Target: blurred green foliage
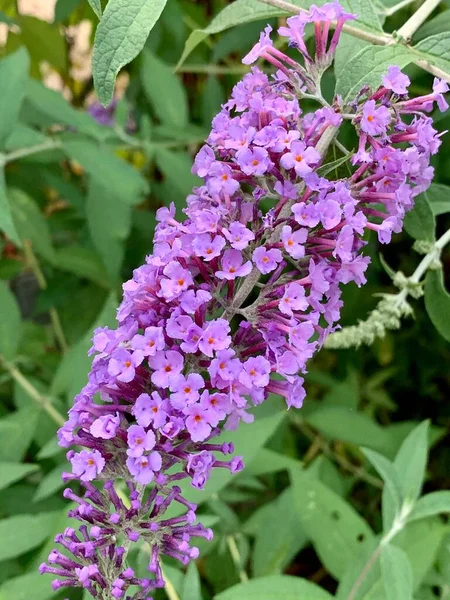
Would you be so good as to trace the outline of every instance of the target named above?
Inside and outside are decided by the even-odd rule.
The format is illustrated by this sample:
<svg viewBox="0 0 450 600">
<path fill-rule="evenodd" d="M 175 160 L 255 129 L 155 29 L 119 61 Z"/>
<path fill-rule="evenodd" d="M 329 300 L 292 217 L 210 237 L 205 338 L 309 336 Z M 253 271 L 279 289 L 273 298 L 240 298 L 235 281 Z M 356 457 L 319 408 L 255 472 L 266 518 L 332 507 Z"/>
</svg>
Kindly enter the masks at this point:
<svg viewBox="0 0 450 600">
<path fill-rule="evenodd" d="M 273 9 L 261 4 L 261 11 L 212 37 L 198 32 L 186 61 L 174 72 L 191 32 L 204 29 L 227 3 L 223 1 L 169 0 L 139 56 L 125 68 L 130 78 L 125 93 L 116 99 L 111 125 L 101 125 L 86 111 L 93 94 L 93 77 L 75 77 L 74 28 L 87 21 L 96 26 L 104 4 L 97 0 L 57 0 L 53 23 L 19 13 L 15 0 L 0 0 L 0 22 L 10 30 L 0 59 L 0 284 L 0 600 L 82 600 L 80 590 L 52 593 L 48 576 L 40 577 L 36 569 L 52 547 L 52 537 L 68 524 L 60 476 L 67 463 L 54 438 L 58 425 L 86 378 L 90 360 L 87 356 L 93 326 L 112 324 L 122 284 L 150 251 L 157 207 L 174 202 L 180 212 L 187 194 L 198 181 L 190 171 L 193 156 L 208 133 L 209 123 L 243 72 L 240 57 L 251 47 L 267 20 L 276 25 Z M 215 478 L 205 492 L 192 494 L 202 505 L 203 521 L 216 531 L 213 544 L 201 543 L 201 559 L 185 572 L 169 562 L 164 567 L 172 586 L 155 597 L 186 600 L 318 599 L 350 599 L 355 581 L 379 539 L 385 539 L 397 507 L 416 500 L 420 490 L 445 494 L 419 501 L 393 542 L 386 542 L 380 560 L 353 599 L 448 599 L 450 592 L 450 526 L 436 513 L 449 511 L 450 449 L 445 439 L 449 424 L 449 346 L 432 323 L 449 339 L 448 299 L 443 288 L 450 269 L 449 255 L 443 253 L 443 268 L 427 280 L 427 313 L 422 299 L 414 300 L 415 317 L 404 321 L 403 329 L 356 351 L 322 351 L 311 365 L 307 378 L 308 399 L 303 410 L 286 412 L 281 406 L 262 407 L 255 423 L 231 435 L 248 468 L 240 476 Z M 450 143 L 446 139 L 435 161 L 436 183 L 402 233 L 383 252 L 383 259 L 396 271 L 412 274 L 421 257 L 411 250 L 414 240 L 441 235 L 450 225 Z M 380 260 L 376 243 L 370 238 L 368 248 L 373 260 L 366 287 L 345 289 L 344 327 L 365 318 L 377 301 L 373 294 L 395 289 Z M 414 35 L 414 41 L 449 32 L 450 6 L 445 2 Z M 344 36 L 335 65 L 339 71 L 365 42 Z M 412 94 L 429 90 L 433 77 L 412 64 L 406 69 L 412 80 Z M 386 18 L 385 31 L 396 30 L 415 9 L 415 2 Z M 324 95 L 332 97 L 336 76 L 329 72 L 324 79 Z M 138 572 L 146 570 L 144 546 L 132 559 Z M 372 5 L 383 21 L 392 2 Z M 450 127 L 449 113 L 436 116 L 440 131 Z M 46 88 L 50 68 L 61 90 Z M 426 424 L 410 432 L 423 419 L 431 420 L 428 438 Z M 106 99 L 112 80 L 100 86 Z M 394 583 L 385 590 L 383 579 Z"/>
</svg>

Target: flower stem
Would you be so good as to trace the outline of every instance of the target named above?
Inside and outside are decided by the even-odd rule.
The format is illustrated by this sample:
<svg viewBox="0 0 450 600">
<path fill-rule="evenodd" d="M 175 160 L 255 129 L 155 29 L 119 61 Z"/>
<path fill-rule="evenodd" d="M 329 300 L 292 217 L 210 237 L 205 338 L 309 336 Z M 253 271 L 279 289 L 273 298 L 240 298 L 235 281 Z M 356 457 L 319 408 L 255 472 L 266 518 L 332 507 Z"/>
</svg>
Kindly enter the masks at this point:
<svg viewBox="0 0 450 600">
<path fill-rule="evenodd" d="M 181 600 L 173 584 L 165 571 L 161 568 L 162 576 L 165 582 L 165 585 L 164 590 L 166 593 L 169 600 Z"/>
<path fill-rule="evenodd" d="M 33 251 L 31 243 L 28 240 L 24 242 L 24 251 L 28 264 L 35 276 L 41 290 L 47 289 L 48 285 L 44 275 L 40 267 L 38 260 Z M 50 316 L 56 339 L 57 339 L 63 353 L 68 352 L 68 345 L 64 333 L 58 311 L 55 307 L 51 307 L 49 311 Z"/>
<path fill-rule="evenodd" d="M 59 140 L 48 139 L 48 141 L 29 147 L 19 149 L 6 154 L 2 156 L 3 160 L 3 164 L 7 164 L 16 160 L 39 153 L 45 151 L 61 148 L 61 144 Z"/>
<path fill-rule="evenodd" d="M 242 566 L 241 558 L 237 544 L 234 535 L 227 535 L 226 538 L 227 545 L 229 549 L 233 562 L 238 572 L 240 580 L 244 583 L 248 581 L 249 578 L 245 570 Z"/>
<path fill-rule="evenodd" d="M 48 398 L 40 393 L 26 378 L 14 365 L 0 356 L 0 361 L 2 365 L 8 372 L 14 381 L 36 402 L 41 406 L 54 421 L 59 427 L 65 423 L 65 419 L 61 413 L 53 406 Z"/>
<path fill-rule="evenodd" d="M 353 36 L 367 41 L 373 44 L 382 45 L 387 45 L 392 43 L 393 39 L 391 35 L 382 32 L 378 33 L 372 33 L 352 26 L 345 23 L 342 29 L 344 32 Z M 307 9 L 305 9 L 285 1 L 286 0 L 258 0 L 260 1 L 285 11 L 289 13 L 296 14 L 303 12 L 307 12 Z M 332 22 L 332 26 L 336 24 L 336 22 Z"/>
<path fill-rule="evenodd" d="M 441 0 L 425 0 L 425 1 L 403 26 L 397 31 L 397 35 L 401 38 L 407 41 L 410 40 L 413 35 L 417 30 L 440 3 Z"/>
</svg>

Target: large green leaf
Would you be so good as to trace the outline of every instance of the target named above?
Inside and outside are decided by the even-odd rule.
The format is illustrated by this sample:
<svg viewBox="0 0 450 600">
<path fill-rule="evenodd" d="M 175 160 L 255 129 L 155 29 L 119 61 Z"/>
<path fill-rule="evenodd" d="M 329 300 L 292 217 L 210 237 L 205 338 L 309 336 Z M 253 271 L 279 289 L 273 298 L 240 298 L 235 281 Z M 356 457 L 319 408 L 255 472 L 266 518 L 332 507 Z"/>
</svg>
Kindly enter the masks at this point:
<svg viewBox="0 0 450 600">
<path fill-rule="evenodd" d="M 16 19 L 20 29 L 20 39 L 27 49 L 30 55 L 32 62 L 37 65 L 43 61 L 45 61 L 51 65 L 57 70 L 64 73 L 67 69 L 67 43 L 62 33 L 57 25 L 41 20 L 31 16 L 25 16 L 19 15 Z"/>
<path fill-rule="evenodd" d="M 0 150 L 2 150 L 6 141 L 16 124 L 23 100 L 25 96 L 29 69 L 29 58 L 26 50 L 22 48 L 10 55 L 0 61 L 0 80 L 2 83 L 2 90 L 0 96 Z"/>
<path fill-rule="evenodd" d="M 394 461 L 395 469 L 399 476 L 402 489 L 403 498 L 408 502 L 415 502 L 419 495 L 424 481 L 428 454 L 428 437 L 429 421 L 424 421 L 413 430 L 407 437 L 403 443 Z"/>
<path fill-rule="evenodd" d="M 11 484 L 16 482 L 39 469 L 39 465 L 29 464 L 21 464 L 10 462 L 0 462 L 0 490 L 7 488 Z"/>
<path fill-rule="evenodd" d="M 67 271 L 81 277 L 92 281 L 102 287 L 109 289 L 110 285 L 108 278 L 104 272 L 104 268 L 96 253 L 86 247 L 78 246 L 68 246 L 58 250 L 56 253 L 55 265 L 63 271 Z"/>
<path fill-rule="evenodd" d="M 381 84 L 381 80 L 390 65 L 405 66 L 414 60 L 414 56 L 412 52 L 405 47 L 395 46 L 375 46 L 371 45 L 364 48 L 352 59 L 351 68 L 342 70 L 337 79 L 335 93 L 342 96 L 345 102 L 352 100 L 363 86 L 369 86 L 373 89 L 378 88 Z"/>
<path fill-rule="evenodd" d="M 405 552 L 399 548 L 389 544 L 383 547 L 381 554 L 381 568 L 386 596 L 386 600 L 399 600 L 401 599 L 408 600 L 412 599 L 413 587 L 413 574 L 409 560 Z"/>
<path fill-rule="evenodd" d="M 311 425 L 330 438 L 344 441 L 352 443 L 356 445 L 364 445 L 377 450 L 383 453 L 390 445 L 391 441 L 388 432 L 366 415 L 345 407 L 339 406 L 322 406 L 305 417 L 306 422 Z"/>
<path fill-rule="evenodd" d="M 68 466 L 66 461 L 62 464 L 57 466 L 44 477 L 40 483 L 33 498 L 33 502 L 38 502 L 48 497 L 55 492 L 63 487 L 65 484 L 63 481 L 61 476 L 64 471 L 66 471 Z"/>
<path fill-rule="evenodd" d="M 439 183 L 432 183 L 430 187 L 423 194 L 418 197 L 416 201 L 423 195 L 425 196 L 432 210 L 434 216 L 436 216 L 450 212 L 450 187 Z"/>
<path fill-rule="evenodd" d="M 31 242 L 33 248 L 37 253 L 50 262 L 54 262 L 55 258 L 55 253 L 52 244 L 48 223 L 43 214 L 34 200 L 21 190 L 17 189 L 9 189 L 8 194 L 14 223 L 22 242 Z"/>
<path fill-rule="evenodd" d="M 313 583 L 301 578 L 284 575 L 276 575 L 272 576 L 260 578 L 236 585 L 214 597 L 214 600 L 274 600 L 279 598 L 283 600 L 331 600 L 332 596 L 327 592 Z"/>
<path fill-rule="evenodd" d="M 181 600 L 202 600 L 201 587 L 200 577 L 198 571 L 197 566 L 193 560 L 189 565 L 187 569 L 186 575 L 183 582 L 183 589 L 181 597 Z"/>
<path fill-rule="evenodd" d="M 450 30 L 450 10 L 445 10 L 439 13 L 433 18 L 426 21 L 418 30 L 413 36 L 413 40 L 416 41 L 422 40 L 431 36 L 447 32 Z"/>
<path fill-rule="evenodd" d="M 8 580 L 0 586 L 0 600 L 30 600 L 30 590 L 32 590 L 32 596 L 33 600 L 49 600 L 55 597 L 55 593 L 52 589 L 51 582 L 54 577 L 53 575 L 41 575 L 37 572 L 12 578 Z"/>
<path fill-rule="evenodd" d="M 20 339 L 21 318 L 18 306 L 14 296 L 5 282 L 0 281 L 0 314 L 3 316 L 0 319 L 0 354 L 9 359 L 14 358 L 17 350 Z"/>
<path fill-rule="evenodd" d="M 437 270 L 429 270 L 426 276 L 425 283 L 425 304 L 427 312 L 433 324 L 441 335 L 448 341 L 450 341 L 450 295 L 445 288 L 443 276 L 443 269 Z"/>
<path fill-rule="evenodd" d="M 71 140 L 63 142 L 63 148 L 67 155 L 78 162 L 95 183 L 111 193 L 115 199 L 119 199 L 126 204 L 134 205 L 140 202 L 143 193 L 148 189 L 148 185 L 137 169 L 118 157 L 111 151 L 106 148 L 88 140 Z"/>
<path fill-rule="evenodd" d="M 21 246 L 20 238 L 14 223 L 9 202 L 7 197 L 7 193 L 3 166 L 0 165 L 0 231 L 4 232 L 16 245 Z"/>
<path fill-rule="evenodd" d="M 14 412 L 11 412 L 0 420 L 0 438 L 2 442 L 0 445 L 0 460 L 10 462 L 20 462 L 23 458 L 33 439 L 42 409 L 34 403 Z"/>
<path fill-rule="evenodd" d="M 93 71 L 95 87 L 100 101 L 106 106 L 113 97 L 115 79 L 120 69 L 134 59 L 142 49 L 151 30 L 159 18 L 168 0 L 109 0 L 95 35 L 93 58 Z"/>
<path fill-rule="evenodd" d="M 414 239 L 418 240 L 433 241 L 435 236 L 435 220 L 432 208 L 428 200 L 427 192 L 417 196 L 413 210 L 407 213 L 404 220 L 404 226 L 406 230 Z"/>
<path fill-rule="evenodd" d="M 432 492 L 422 497 L 417 501 L 411 514 L 409 515 L 408 520 L 410 521 L 422 519 L 427 517 L 442 513 L 450 513 L 450 491 L 443 490 L 441 491 Z"/>
<path fill-rule="evenodd" d="M 373 533 L 369 526 L 356 512 L 351 505 L 330 489 L 307 472 L 300 470 L 291 470 L 291 476 L 294 498 L 294 506 L 303 529 L 307 536 L 311 539 L 316 551 L 325 567 L 335 578 L 339 579 L 345 571 L 348 565 L 358 557 L 363 545 L 368 543 L 373 537 Z"/>
<path fill-rule="evenodd" d="M 57 511 L 48 513 L 42 513 L 36 516 L 28 515 L 24 515 L 14 516 L 6 519 L 0 520 L 0 561 L 17 557 L 42 544 L 49 536 L 56 518 L 60 515 Z"/>
<path fill-rule="evenodd" d="M 99 19 L 103 18 L 102 17 L 102 9 L 101 0 L 88 0 L 89 4 L 94 12 L 98 18 Z"/>
<path fill-rule="evenodd" d="M 264 507 L 264 526 L 259 529 L 256 536 L 252 560 L 254 577 L 261 577 L 265 575 L 280 574 L 293 558 L 307 542 L 307 538 L 296 513 L 293 509 L 294 497 L 292 488 L 287 488 L 276 501 Z"/>
<path fill-rule="evenodd" d="M 446 31 L 429 37 L 423 40 L 413 47 L 413 51 L 417 53 L 421 59 L 428 61 L 450 74 L 450 32 Z"/>
<path fill-rule="evenodd" d="M 186 126 L 188 122 L 188 110 L 187 97 L 185 89 L 178 77 L 173 72 L 172 68 L 163 62 L 148 50 L 144 50 L 142 58 L 141 69 L 141 79 L 144 91 L 156 114 L 161 121 L 169 125 L 182 128 Z"/>
<path fill-rule="evenodd" d="M 86 202 L 86 211 L 89 229 L 92 240 L 107 269 L 112 281 L 118 281 L 125 250 L 124 242 L 128 236 L 131 225 L 131 207 L 113 196 L 105 188 L 94 181 L 91 181 Z"/>
</svg>

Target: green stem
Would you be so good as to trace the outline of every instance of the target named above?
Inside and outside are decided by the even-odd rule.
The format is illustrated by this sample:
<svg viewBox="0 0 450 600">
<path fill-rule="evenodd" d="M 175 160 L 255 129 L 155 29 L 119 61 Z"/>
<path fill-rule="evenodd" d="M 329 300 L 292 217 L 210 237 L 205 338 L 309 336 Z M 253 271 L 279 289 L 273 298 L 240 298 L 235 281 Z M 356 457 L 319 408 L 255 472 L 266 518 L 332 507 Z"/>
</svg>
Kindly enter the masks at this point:
<svg viewBox="0 0 450 600">
<path fill-rule="evenodd" d="M 47 289 L 48 285 L 44 275 L 40 267 L 38 260 L 33 251 L 31 243 L 28 241 L 24 241 L 24 252 L 29 266 L 33 272 L 40 288 L 43 290 Z M 49 311 L 50 316 L 54 332 L 63 353 L 67 352 L 69 348 L 65 337 L 58 311 L 55 307 L 51 307 Z"/>
<path fill-rule="evenodd" d="M 177 70 L 177 72 L 182 73 L 203 73 L 213 75 L 240 75 L 244 74 L 248 72 L 248 67 L 244 65 L 236 65 L 226 66 L 211 64 L 188 64 L 180 66 Z"/>
<path fill-rule="evenodd" d="M 40 393 L 26 378 L 14 365 L 2 357 L 0 356 L 1 363 L 8 372 L 14 381 L 36 402 L 42 407 L 58 426 L 64 425 L 65 419 L 61 413 L 53 406 L 48 398 Z"/>
<path fill-rule="evenodd" d="M 425 1 L 403 26 L 397 31 L 399 37 L 407 41 L 411 39 L 413 35 L 440 3 L 441 0 L 425 0 Z"/>
<path fill-rule="evenodd" d="M 20 149 L 3 155 L 3 161 L 5 165 L 16 160 L 39 153 L 45 151 L 61 148 L 61 142 L 58 140 L 52 140 L 52 139 L 40 144 L 25 148 Z"/>
<path fill-rule="evenodd" d="M 227 535 L 226 538 L 227 545 L 234 564 L 238 572 L 240 580 L 244 583 L 248 581 L 249 578 L 245 570 L 242 566 L 241 558 L 237 544 L 234 535 Z"/>
<path fill-rule="evenodd" d="M 385 8 L 383 12 L 387 16 L 391 16 L 403 8 L 415 2 L 415 0 L 402 0 L 402 1 L 389 8 Z"/>
<path fill-rule="evenodd" d="M 169 600 L 181 600 L 173 584 L 167 574 L 163 569 L 161 566 L 161 568 L 162 576 L 165 582 L 165 585 L 164 590 L 166 593 Z"/>
</svg>

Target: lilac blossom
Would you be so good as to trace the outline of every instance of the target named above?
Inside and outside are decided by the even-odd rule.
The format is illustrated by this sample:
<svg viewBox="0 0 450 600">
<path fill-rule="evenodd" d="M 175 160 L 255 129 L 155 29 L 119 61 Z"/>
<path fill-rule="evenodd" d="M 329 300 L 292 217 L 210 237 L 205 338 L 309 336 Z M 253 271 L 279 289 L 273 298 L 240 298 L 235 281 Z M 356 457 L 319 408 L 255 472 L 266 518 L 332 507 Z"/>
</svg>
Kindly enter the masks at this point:
<svg viewBox="0 0 450 600">
<path fill-rule="evenodd" d="M 442 142 L 428 113 L 435 104 L 445 111 L 447 84 L 436 79 L 430 95 L 407 99 L 408 79 L 395 66 L 388 69 L 379 90 L 364 89 L 345 105 L 340 98 L 303 114 L 303 93 L 315 94 L 318 75 L 330 64 L 344 23 L 352 17 L 335 2 L 289 18 L 279 32 L 300 52 L 301 65 L 272 45 L 269 26 L 244 60 L 247 65 L 262 57 L 278 69 L 271 78 L 255 66 L 243 77 L 213 121 L 210 136 L 195 158 L 193 172 L 204 180 L 186 199 L 185 218 L 178 221 L 173 204 L 158 210 L 153 252 L 123 286 L 123 300 L 117 313 L 118 329 L 96 328 L 90 353 L 95 355 L 87 382 L 76 397 L 58 437 L 61 447 L 81 446 L 81 451 L 68 450 L 73 473 L 64 473 L 64 481 L 80 480 L 84 497 L 67 488 L 63 496 L 76 504 L 70 515 L 82 523 L 78 530 L 68 528 L 54 540 L 63 550 L 53 550 L 40 571 L 57 575 L 53 588 L 83 587 L 94 597 L 139 600 L 151 598 L 155 589 L 165 586 L 160 561 L 166 556 L 186 564 L 200 554 L 193 538 L 212 539 L 212 531 L 197 523 L 196 506 L 185 498 L 177 482 L 184 479 L 197 489 L 203 489 L 214 469 L 225 468 L 234 473 L 243 468 L 242 457 L 225 458 L 234 451 L 231 444 L 216 442 L 219 433 L 255 419 L 249 409 L 278 394 L 289 408 L 301 408 L 306 394 L 302 373 L 327 336 L 339 326 L 342 284 L 364 285 L 369 259 L 364 253 L 366 230 L 373 230 L 383 244 L 401 229 L 405 214 L 413 207 L 415 197 L 429 187 L 434 173 L 429 161 Z M 346 117 L 358 136 L 357 150 L 348 164 L 351 174 L 342 179 L 327 178 L 319 168 L 326 159 L 327 144 Z M 126 561 L 127 547 L 143 539 L 150 549 L 149 578 L 137 577 Z M 306 47 L 303 28 L 312 22 L 316 44 Z M 165 513 L 175 503 L 178 516 L 169 519 Z M 126 491 L 116 492 L 117 479 L 126 481 Z"/>
</svg>

